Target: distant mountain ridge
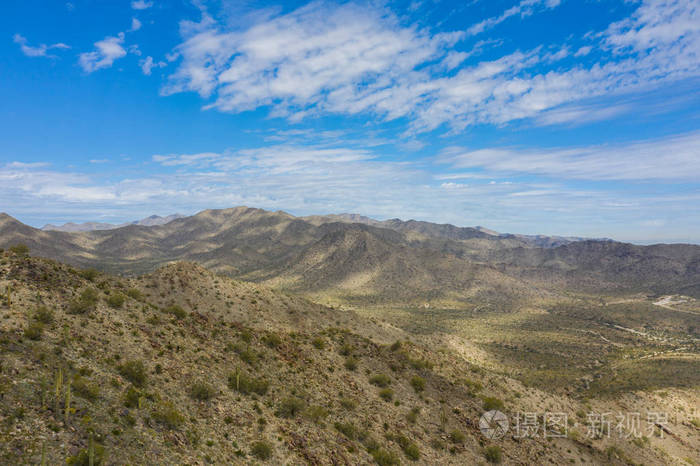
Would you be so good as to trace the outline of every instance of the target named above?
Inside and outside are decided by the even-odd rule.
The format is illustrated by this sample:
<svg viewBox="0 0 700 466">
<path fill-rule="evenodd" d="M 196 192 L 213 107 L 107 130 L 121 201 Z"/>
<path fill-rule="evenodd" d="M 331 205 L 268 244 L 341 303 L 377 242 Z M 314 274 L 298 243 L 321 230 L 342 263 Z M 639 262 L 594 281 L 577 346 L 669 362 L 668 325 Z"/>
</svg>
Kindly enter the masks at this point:
<svg viewBox="0 0 700 466">
<path fill-rule="evenodd" d="M 524 237 L 520 235 L 496 235 L 474 228 L 398 219 L 378 221 L 364 217 L 340 215 L 297 217 L 281 211 L 273 212 L 247 207 L 237 207 L 232 209 L 207 210 L 160 225 L 146 226 L 131 224 L 119 228 L 81 232 L 45 231 L 27 226 L 7 215 L 0 214 L 0 248 L 23 242 L 30 247 L 32 254 L 56 259 L 80 267 L 90 267 L 121 274 L 147 273 L 171 261 L 184 260 L 196 262 L 215 272 L 311 295 L 317 298 L 335 298 L 339 301 L 383 304 L 394 303 L 416 305 L 430 302 L 446 306 L 468 301 L 490 302 L 502 307 L 526 302 L 532 297 L 575 291 L 598 292 L 681 293 L 700 296 L 700 246 L 679 244 L 650 246 L 639 246 L 611 241 L 573 241 L 548 237 Z"/>
<path fill-rule="evenodd" d="M 58 225 L 48 224 L 40 229 L 46 231 L 81 232 L 101 230 L 110 230 L 124 227 L 129 225 L 150 226 L 154 226 L 166 224 L 176 219 L 185 217 L 184 215 L 178 214 L 174 214 L 163 217 L 156 215 L 152 215 L 143 219 L 120 224 L 116 224 L 96 222 L 91 222 L 77 223 L 69 222 L 62 225 Z"/>
</svg>

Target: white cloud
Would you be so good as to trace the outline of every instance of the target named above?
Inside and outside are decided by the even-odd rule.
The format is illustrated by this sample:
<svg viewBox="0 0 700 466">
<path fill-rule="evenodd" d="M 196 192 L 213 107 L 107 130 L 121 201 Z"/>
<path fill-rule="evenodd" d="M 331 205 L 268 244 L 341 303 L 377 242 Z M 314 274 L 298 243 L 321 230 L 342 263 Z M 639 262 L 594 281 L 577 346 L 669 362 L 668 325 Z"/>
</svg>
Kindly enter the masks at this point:
<svg viewBox="0 0 700 466">
<path fill-rule="evenodd" d="M 123 46 L 124 40 L 124 33 L 120 33 L 115 37 L 108 37 L 95 43 L 96 50 L 91 52 L 82 53 L 79 57 L 79 63 L 83 70 L 90 73 L 100 69 L 111 67 L 115 60 L 124 57 L 127 53 Z"/>
<path fill-rule="evenodd" d="M 151 56 L 147 56 L 146 58 L 139 61 L 139 65 L 141 68 L 144 75 L 151 75 L 153 67 L 162 68 L 168 65 L 164 61 L 155 62 Z"/>
<path fill-rule="evenodd" d="M 69 49 L 70 47 L 63 43 L 57 43 L 49 45 L 43 44 L 36 46 L 29 46 L 26 38 L 19 34 L 15 34 L 13 37 L 13 41 L 19 45 L 22 52 L 29 57 L 48 57 L 55 58 L 55 56 L 47 54 L 50 49 Z"/>
<path fill-rule="evenodd" d="M 480 51 L 478 43 L 471 51 L 456 50 L 454 46 L 463 37 L 462 33 L 432 34 L 426 30 L 406 25 L 385 9 L 347 4 L 337 6 L 315 2 L 285 15 L 261 16 L 246 30 L 233 30 L 204 13 L 201 23 L 186 22 L 181 26 L 185 41 L 174 50 L 182 59 L 163 90 L 164 95 L 191 90 L 214 100 L 205 107 L 230 112 L 239 112 L 264 107 L 270 108 L 270 115 L 295 122 L 314 115 L 371 113 L 385 120 L 408 117 L 411 132 L 429 131 L 446 124 L 455 132 L 473 124 L 486 123 L 501 125 L 515 120 L 535 117 L 556 107 L 595 97 L 647 90 L 680 79 L 700 76 L 700 20 L 691 0 L 645 0 L 629 19 L 612 25 L 601 33 L 588 36 L 602 52 L 600 61 L 588 66 L 577 64 L 561 66 L 559 61 L 573 53 L 565 46 L 540 47 L 529 51 L 515 51 L 489 61 L 467 60 Z M 559 1 L 523 0 L 509 15 L 529 14 L 533 8 L 555 8 Z M 588 54 L 594 45 L 586 45 L 578 49 L 574 55 Z"/>
<path fill-rule="evenodd" d="M 320 3 L 312 3 L 289 14 L 272 18 L 254 25 L 244 32 L 224 32 L 208 18 L 198 27 L 187 26 L 195 31 L 176 50 L 184 59 L 164 90 L 166 94 L 188 90 L 209 96 L 216 92 L 217 98 L 211 106 L 226 111 L 245 111 L 264 105 L 273 105 L 273 114 L 297 118 L 312 112 L 310 105 L 316 105 L 330 111 L 346 111 L 353 113 L 380 104 L 379 92 L 394 85 L 401 76 L 412 72 L 418 65 L 443 55 L 445 45 L 453 43 L 460 34 L 440 34 L 430 37 L 427 32 L 399 26 L 397 19 L 387 11 L 353 5 L 330 6 Z"/>
<path fill-rule="evenodd" d="M 142 0 L 133 0 L 131 3 L 131 7 L 136 10 L 144 10 L 152 7 L 154 3 L 152 1 Z"/>
<path fill-rule="evenodd" d="M 438 160 L 459 169 L 478 168 L 498 173 L 514 173 L 543 175 L 559 179 L 616 180 L 697 180 L 700 169 L 700 131 L 687 134 L 620 145 L 591 146 L 574 148 L 532 149 L 490 148 L 470 151 L 460 148 L 451 148 L 444 151 Z"/>
<path fill-rule="evenodd" d="M 540 7 L 546 9 L 551 9 L 557 7 L 562 2 L 559 0 L 522 0 L 520 3 L 506 10 L 499 16 L 486 19 L 470 27 L 467 31 L 469 35 L 476 35 L 501 23 L 512 16 L 520 16 L 521 18 L 529 16 L 534 13 L 535 8 Z"/>
<path fill-rule="evenodd" d="M 132 17 L 132 24 L 130 30 L 130 32 L 139 31 L 137 30 L 141 29 L 142 25 L 141 21 L 134 17 L 133 19 Z"/>
</svg>

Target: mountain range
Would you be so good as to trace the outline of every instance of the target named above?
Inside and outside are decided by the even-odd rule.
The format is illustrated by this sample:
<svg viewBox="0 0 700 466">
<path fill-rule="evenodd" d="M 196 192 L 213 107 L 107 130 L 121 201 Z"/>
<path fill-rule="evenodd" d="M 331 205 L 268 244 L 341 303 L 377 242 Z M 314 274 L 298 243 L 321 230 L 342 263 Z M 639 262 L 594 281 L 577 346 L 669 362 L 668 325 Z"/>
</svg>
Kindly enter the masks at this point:
<svg viewBox="0 0 700 466">
<path fill-rule="evenodd" d="M 218 273 L 346 302 L 415 304 L 432 303 L 448 304 L 487 299 L 503 305 L 527 301 L 529 297 L 572 291 L 638 292 L 651 294 L 678 293 L 700 296 L 700 246 L 685 244 L 641 246 L 606 240 L 499 234 L 482 229 L 399 219 L 380 221 L 349 214 L 304 217 L 246 207 L 208 211 L 154 225 L 132 224 L 111 229 L 73 232 L 40 230 L 27 226 L 5 214 L 0 215 L 0 248 L 25 243 L 37 254 L 82 267 L 92 267 L 112 273 L 147 273 L 168 262 L 179 260 L 194 261 Z"/>
<path fill-rule="evenodd" d="M 120 228 L 130 225 L 149 226 L 153 226 L 166 224 L 173 220 L 184 217 L 182 214 L 173 214 L 164 217 L 153 215 L 143 219 L 120 224 L 116 224 L 96 222 L 75 223 L 71 222 L 60 225 L 47 224 L 41 228 L 44 231 L 52 231 L 75 232 L 103 230 L 108 230 Z"/>
</svg>

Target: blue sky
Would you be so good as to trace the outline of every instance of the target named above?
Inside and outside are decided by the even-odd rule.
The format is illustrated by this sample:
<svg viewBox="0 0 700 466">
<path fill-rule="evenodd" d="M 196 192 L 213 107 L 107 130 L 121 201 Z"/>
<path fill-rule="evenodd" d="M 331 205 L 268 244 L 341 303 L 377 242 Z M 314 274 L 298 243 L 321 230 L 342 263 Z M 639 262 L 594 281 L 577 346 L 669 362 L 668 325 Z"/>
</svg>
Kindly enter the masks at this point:
<svg viewBox="0 0 700 466">
<path fill-rule="evenodd" d="M 245 205 L 304 214 L 355 212 L 379 218 L 412 218 L 463 225 L 482 225 L 499 231 L 608 237 L 635 242 L 700 241 L 700 6 L 694 0 L 582 1 L 571 0 L 354 2 L 112 1 L 5 1 L 0 30 L 0 209 L 31 225 L 71 221 L 121 222 L 154 214 L 193 213 L 203 209 Z"/>
</svg>

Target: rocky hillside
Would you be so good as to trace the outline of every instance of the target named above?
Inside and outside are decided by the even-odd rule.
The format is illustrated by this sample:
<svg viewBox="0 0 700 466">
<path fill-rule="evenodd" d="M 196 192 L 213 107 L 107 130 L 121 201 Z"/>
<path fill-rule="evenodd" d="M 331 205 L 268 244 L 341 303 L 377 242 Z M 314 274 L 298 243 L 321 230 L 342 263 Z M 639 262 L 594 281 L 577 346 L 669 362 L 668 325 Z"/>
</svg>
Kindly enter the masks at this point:
<svg viewBox="0 0 700 466">
<path fill-rule="evenodd" d="M 328 308 L 258 285 L 218 276 L 192 263 L 172 263 L 141 277 L 119 278 L 34 257 L 17 248 L 0 253 L 0 416 L 0 462 L 4 464 L 88 464 L 91 456 L 96 464 L 477 464 L 489 461 L 511 464 L 553 463 L 618 464 L 632 463 L 661 464 L 668 458 L 652 448 L 637 448 L 631 441 L 587 440 L 581 434 L 585 428 L 575 414 L 582 404 L 529 389 L 474 362 L 464 342 L 457 346 L 453 340 L 420 341 L 380 321 L 363 319 L 350 311 Z M 508 413 L 545 407 L 570 413 L 572 433 L 555 439 L 506 437 L 495 443 L 482 436 L 476 424 L 484 409 L 498 408 Z M 686 445 L 693 426 L 678 431 L 677 447 L 689 457 L 694 454 Z"/>
</svg>

